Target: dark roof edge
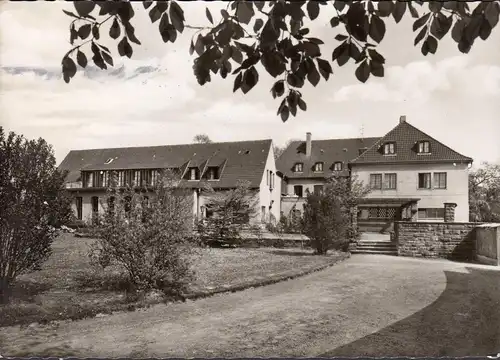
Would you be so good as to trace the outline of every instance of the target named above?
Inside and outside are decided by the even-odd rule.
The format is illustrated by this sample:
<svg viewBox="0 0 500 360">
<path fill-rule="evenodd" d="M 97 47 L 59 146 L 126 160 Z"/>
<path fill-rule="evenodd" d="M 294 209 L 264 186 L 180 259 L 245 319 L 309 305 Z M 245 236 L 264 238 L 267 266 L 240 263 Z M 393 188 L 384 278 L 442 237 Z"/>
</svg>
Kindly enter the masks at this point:
<svg viewBox="0 0 500 360">
<path fill-rule="evenodd" d="M 401 160 L 389 162 L 390 161 L 373 161 L 353 162 L 349 162 L 348 165 L 382 165 L 405 164 L 418 164 L 441 163 L 464 163 L 473 162 L 473 158 L 466 158 L 468 159 L 452 160 L 430 160 L 426 161 L 422 160 Z"/>
</svg>

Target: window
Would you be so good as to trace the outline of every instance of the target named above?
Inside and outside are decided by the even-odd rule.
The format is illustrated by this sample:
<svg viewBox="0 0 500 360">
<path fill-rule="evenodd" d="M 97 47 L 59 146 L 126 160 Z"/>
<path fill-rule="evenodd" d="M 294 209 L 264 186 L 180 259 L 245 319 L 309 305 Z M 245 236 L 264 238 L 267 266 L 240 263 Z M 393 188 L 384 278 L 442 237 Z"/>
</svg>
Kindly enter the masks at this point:
<svg viewBox="0 0 500 360">
<path fill-rule="evenodd" d="M 370 174 L 370 188 L 373 189 L 382 189 L 382 174 Z"/>
<path fill-rule="evenodd" d="M 431 173 L 419 173 L 418 176 L 418 189 L 430 189 L 431 187 Z"/>
<path fill-rule="evenodd" d="M 273 189 L 274 187 L 274 175 L 272 171 L 269 172 L 270 176 L 270 189 Z"/>
<path fill-rule="evenodd" d="M 391 207 L 372 207 L 368 209 L 368 217 L 374 219 L 394 219 L 397 217 L 398 211 L 397 213 L 397 208 Z"/>
<path fill-rule="evenodd" d="M 135 171 L 134 172 L 134 176 L 133 185 L 135 186 L 139 186 L 140 184 L 140 172 L 141 171 L 137 170 Z"/>
<path fill-rule="evenodd" d="M 217 180 L 219 179 L 218 168 L 216 167 L 208 167 L 207 174 L 208 181 L 209 180 Z"/>
<path fill-rule="evenodd" d="M 323 190 L 323 185 L 314 185 L 314 194 L 317 195 L 321 194 Z"/>
<path fill-rule="evenodd" d="M 323 162 L 319 162 L 315 163 L 314 167 L 314 171 L 317 172 L 322 172 L 323 170 Z"/>
<path fill-rule="evenodd" d="M 83 201 L 82 197 L 76 197 L 75 200 L 76 206 L 77 218 L 78 220 L 82 220 Z"/>
<path fill-rule="evenodd" d="M 444 217 L 444 208 L 419 208 L 418 211 L 418 218 L 421 219 L 443 219 Z"/>
<path fill-rule="evenodd" d="M 107 204 L 108 208 L 108 211 L 112 213 L 113 211 L 114 213 L 115 205 L 115 198 L 113 197 L 109 197 L 108 200 Z"/>
<path fill-rule="evenodd" d="M 190 168 L 189 171 L 189 180 L 197 180 L 198 178 L 198 169 L 196 168 Z"/>
<path fill-rule="evenodd" d="M 267 180 L 267 184 L 269 187 L 270 183 L 270 171 L 268 170 L 266 170 Z"/>
<path fill-rule="evenodd" d="M 83 179 L 84 187 L 92 187 L 93 185 L 93 173 L 91 172 L 83 172 Z"/>
<path fill-rule="evenodd" d="M 93 224 L 97 224 L 98 222 L 98 217 L 99 201 L 97 196 L 93 196 L 91 199 L 92 213 L 92 220 Z"/>
<path fill-rule="evenodd" d="M 366 147 L 362 148 L 359 148 L 358 151 L 358 155 L 360 155 L 364 153 L 368 148 Z"/>
<path fill-rule="evenodd" d="M 394 142 L 384 143 L 384 155 L 391 155 L 395 154 L 395 144 Z"/>
<path fill-rule="evenodd" d="M 397 174 L 395 173 L 385 173 L 384 176 L 385 189 L 390 189 L 392 190 L 396 189 L 397 185 Z"/>
<path fill-rule="evenodd" d="M 418 153 L 429 153 L 430 151 L 430 146 L 428 141 L 420 141 L 418 145 Z"/>
<path fill-rule="evenodd" d="M 265 206 L 261 206 L 261 221 L 263 224 L 266 220 L 266 208 Z"/>
<path fill-rule="evenodd" d="M 303 195 L 303 186 L 301 185 L 295 185 L 294 188 L 294 195 L 299 196 L 297 197 L 302 197 Z"/>
<path fill-rule="evenodd" d="M 303 172 L 303 163 L 296 163 L 294 166 L 294 170 L 292 171 L 297 172 Z"/>
<path fill-rule="evenodd" d="M 154 172 L 155 171 L 147 169 L 149 170 L 141 170 L 140 173 L 140 182 L 141 186 L 151 186 L 154 184 L 153 180 L 153 176 Z"/>
<path fill-rule="evenodd" d="M 341 171 L 342 169 L 342 162 L 335 162 L 333 168 L 334 171 Z"/>
<path fill-rule="evenodd" d="M 447 173 L 445 172 L 438 172 L 434 173 L 434 188 L 437 189 L 446 189 L 447 185 Z"/>
</svg>

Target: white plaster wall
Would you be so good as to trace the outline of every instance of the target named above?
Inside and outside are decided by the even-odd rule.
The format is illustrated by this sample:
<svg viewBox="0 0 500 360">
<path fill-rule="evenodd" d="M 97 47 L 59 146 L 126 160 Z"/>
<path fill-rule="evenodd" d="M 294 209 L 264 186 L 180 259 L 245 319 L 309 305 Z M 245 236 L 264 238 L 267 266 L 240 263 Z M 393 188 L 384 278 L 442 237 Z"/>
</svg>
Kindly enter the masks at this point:
<svg viewBox="0 0 500 360">
<path fill-rule="evenodd" d="M 397 186 L 395 190 L 372 190 L 367 197 L 374 198 L 418 198 L 422 199 L 418 203 L 418 208 L 439 208 L 444 207 L 444 202 L 452 202 L 457 204 L 455 211 L 455 222 L 465 222 L 469 221 L 468 180 L 468 166 L 465 164 L 406 164 L 384 165 L 380 164 L 368 165 L 356 165 L 352 166 L 352 175 L 357 175 L 358 179 L 369 185 L 370 174 L 379 173 L 397 173 Z M 447 172 L 447 189 L 418 189 L 418 174 L 424 172 Z"/>
</svg>

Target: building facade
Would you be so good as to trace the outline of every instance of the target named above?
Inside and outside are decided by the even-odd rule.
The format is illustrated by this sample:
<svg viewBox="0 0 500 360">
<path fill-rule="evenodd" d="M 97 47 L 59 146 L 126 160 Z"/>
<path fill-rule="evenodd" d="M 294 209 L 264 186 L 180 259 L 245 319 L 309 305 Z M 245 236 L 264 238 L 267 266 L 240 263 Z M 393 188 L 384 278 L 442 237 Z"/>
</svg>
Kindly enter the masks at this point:
<svg viewBox="0 0 500 360">
<path fill-rule="evenodd" d="M 391 229 L 394 221 L 408 219 L 426 221 L 444 221 L 445 204 L 451 204 L 455 207 L 455 221 L 464 222 L 469 221 L 468 182 L 468 171 L 473 159 L 460 154 L 408 123 L 403 115 L 396 127 L 380 138 L 339 139 L 312 141 L 311 134 L 307 133 L 305 142 L 292 142 L 277 161 L 279 171 L 283 174 L 283 183 L 282 210 L 285 215 L 291 215 L 294 211 L 299 216 L 305 201 L 306 191 L 319 191 L 328 178 L 334 175 L 355 177 L 371 188 L 370 192 L 358 207 L 358 224 L 361 231 L 387 231 Z"/>
<path fill-rule="evenodd" d="M 274 159 L 272 140 L 250 141 L 141 147 L 83 150 L 70 151 L 58 168 L 68 171 L 66 188 L 72 194 L 74 214 L 79 222 L 90 221 L 94 213 L 102 213 L 106 206 L 104 200 L 107 188 L 110 184 L 111 174 L 115 175 L 119 187 L 124 188 L 128 186 L 152 189 L 161 170 L 170 169 L 178 178 L 180 187 L 188 190 L 193 200 L 193 217 L 199 219 L 210 216 L 210 212 L 206 205 L 210 193 L 204 190 L 207 184 L 216 191 L 235 189 L 240 181 L 247 181 L 255 196 L 258 215 L 248 221 L 254 225 L 269 221 L 280 216 L 281 182 L 278 177 Z"/>
</svg>

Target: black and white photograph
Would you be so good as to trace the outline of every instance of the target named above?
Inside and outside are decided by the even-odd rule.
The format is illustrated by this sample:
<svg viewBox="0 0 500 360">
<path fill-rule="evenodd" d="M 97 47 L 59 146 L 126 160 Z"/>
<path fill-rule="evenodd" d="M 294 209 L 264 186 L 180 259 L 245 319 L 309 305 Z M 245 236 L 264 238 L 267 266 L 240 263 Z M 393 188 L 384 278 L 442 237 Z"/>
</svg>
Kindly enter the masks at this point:
<svg viewBox="0 0 500 360">
<path fill-rule="evenodd" d="M 500 7 L 500 0 L 464 1 L 343 0 L 131 1 L 122 0 L 32 1 L 0 1 L 0 358 L 243 358 L 468 357 L 500 359 Z"/>
</svg>

